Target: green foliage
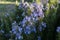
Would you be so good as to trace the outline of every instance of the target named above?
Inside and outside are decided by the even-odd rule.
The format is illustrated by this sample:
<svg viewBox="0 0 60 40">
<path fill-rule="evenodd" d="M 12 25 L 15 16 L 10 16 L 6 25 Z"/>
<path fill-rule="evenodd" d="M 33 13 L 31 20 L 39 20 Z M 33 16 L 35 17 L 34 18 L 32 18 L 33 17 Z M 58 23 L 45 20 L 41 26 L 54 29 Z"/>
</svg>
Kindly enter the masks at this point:
<svg viewBox="0 0 60 40">
<path fill-rule="evenodd" d="M 43 31 L 43 37 L 44 39 L 42 40 L 57 40 L 55 39 L 56 37 L 56 25 L 57 17 L 56 19 L 57 14 L 56 16 L 57 12 L 57 8 L 58 8 L 56 1 L 55 2 L 51 3 L 53 2 L 49 2 L 48 5 L 48 10 L 45 11 L 45 16 L 44 20 L 47 24 L 47 27 L 45 31 Z M 51 7 L 53 4 L 55 8 L 51 8 Z M 51 1 L 53 0 L 49 0 Z M 47 15 L 46 16 L 46 14 L 47 14 Z M 44 36 L 44 34 L 45 34 L 45 35 Z"/>
</svg>

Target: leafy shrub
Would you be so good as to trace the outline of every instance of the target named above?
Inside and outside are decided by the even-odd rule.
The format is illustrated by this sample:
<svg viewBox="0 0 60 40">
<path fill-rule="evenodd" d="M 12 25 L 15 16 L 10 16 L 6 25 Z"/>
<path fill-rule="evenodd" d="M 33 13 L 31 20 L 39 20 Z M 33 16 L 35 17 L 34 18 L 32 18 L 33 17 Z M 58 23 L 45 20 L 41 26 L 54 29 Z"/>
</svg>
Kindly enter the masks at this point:
<svg viewBox="0 0 60 40">
<path fill-rule="evenodd" d="M 37 3 L 36 2 L 33 2 L 33 3 L 28 3 L 28 2 L 20 3 L 19 6 L 16 6 L 16 13 L 13 14 L 11 13 L 10 15 L 9 13 L 4 14 L 4 16 L 1 17 L 0 19 L 0 38 L 1 40 L 56 40 L 56 32 L 58 36 L 60 31 L 60 25 L 57 25 L 56 21 L 57 22 L 57 18 L 58 18 L 58 20 L 59 20 L 58 15 L 56 15 L 58 13 L 59 10 L 59 8 L 57 7 L 58 5 L 56 2 L 55 3 L 52 3 L 50 2 L 49 3 L 47 2 L 48 3 L 43 5 L 41 2 L 40 4 Z M 57 8 L 58 8 L 58 11 Z M 57 26 L 59 26 L 57 27 Z M 55 3 L 56 3 L 56 4 Z M 57 17 L 57 18 L 56 17 Z M 59 21 L 58 22 L 59 22 Z M 59 40 L 59 39 L 58 39 Z"/>
</svg>

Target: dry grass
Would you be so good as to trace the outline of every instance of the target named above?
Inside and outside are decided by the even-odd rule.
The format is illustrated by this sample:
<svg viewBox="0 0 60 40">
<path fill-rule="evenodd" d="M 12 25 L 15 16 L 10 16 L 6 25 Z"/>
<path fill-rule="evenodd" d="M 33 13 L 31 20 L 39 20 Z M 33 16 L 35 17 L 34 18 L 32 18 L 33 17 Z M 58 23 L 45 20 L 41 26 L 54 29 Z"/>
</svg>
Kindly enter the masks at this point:
<svg viewBox="0 0 60 40">
<path fill-rule="evenodd" d="M 18 6 L 19 2 L 15 1 L 17 2 L 13 2 L 5 1 L 0 1 L 0 4 L 15 4 L 16 5 L 17 4 Z"/>
</svg>

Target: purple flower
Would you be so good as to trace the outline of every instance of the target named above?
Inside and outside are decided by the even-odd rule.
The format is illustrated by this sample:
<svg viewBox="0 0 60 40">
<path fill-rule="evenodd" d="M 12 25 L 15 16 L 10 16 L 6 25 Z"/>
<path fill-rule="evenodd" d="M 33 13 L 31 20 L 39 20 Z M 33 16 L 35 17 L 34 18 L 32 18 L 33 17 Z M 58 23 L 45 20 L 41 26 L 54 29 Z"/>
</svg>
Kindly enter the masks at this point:
<svg viewBox="0 0 60 40">
<path fill-rule="evenodd" d="M 58 26 L 56 30 L 58 32 L 60 32 L 60 26 Z"/>
<path fill-rule="evenodd" d="M 31 21 L 31 17 L 27 17 L 29 18 L 26 20 Z"/>
<path fill-rule="evenodd" d="M 30 23 L 29 21 L 30 25 L 33 25 L 33 22 L 30 21 Z"/>
<path fill-rule="evenodd" d="M 38 40 L 41 40 L 41 38 L 42 37 L 38 36 Z"/>
<path fill-rule="evenodd" d="M 19 39 L 23 39 L 23 37 L 18 33 L 16 33 L 16 38 Z"/>
<path fill-rule="evenodd" d="M 16 29 L 12 29 L 12 33 L 14 34 L 18 33 L 16 31 Z"/>
<path fill-rule="evenodd" d="M 46 24 L 47 23 L 43 22 L 40 24 L 45 28 L 46 28 Z"/>
<path fill-rule="evenodd" d="M 24 27 L 26 22 L 27 22 L 27 19 L 25 18 L 20 22 L 23 27 Z"/>
<path fill-rule="evenodd" d="M 35 18 L 36 17 L 38 16 L 38 13 L 35 13 L 33 14 Z"/>
<path fill-rule="evenodd" d="M 26 34 L 30 34 L 31 32 L 31 28 L 28 26 L 27 25 L 25 29 L 24 30 L 25 35 Z"/>
<path fill-rule="evenodd" d="M 20 35 L 18 38 L 19 39 L 23 39 L 23 36 Z"/>
<path fill-rule="evenodd" d="M 21 27 L 18 27 L 18 28 L 19 33 L 23 33 L 21 32 L 23 31 Z"/>
<path fill-rule="evenodd" d="M 27 2 L 24 3 L 24 8 L 25 8 L 29 7 L 29 3 Z"/>
<path fill-rule="evenodd" d="M 23 3 L 20 3 L 18 9 L 24 8 L 23 7 Z"/>
<path fill-rule="evenodd" d="M 35 20 L 34 16 L 33 18 L 32 18 L 34 22 Z"/>
<path fill-rule="evenodd" d="M 36 29 L 37 28 L 33 27 L 32 26 L 31 31 L 36 33 Z"/>
<path fill-rule="evenodd" d="M 31 4 L 35 7 L 37 7 L 37 3 L 36 4 L 35 2 Z"/>
<path fill-rule="evenodd" d="M 17 33 L 17 28 L 19 27 L 16 22 L 15 20 L 12 24 L 12 33 L 15 34 Z"/>
<path fill-rule="evenodd" d="M 4 30 L 0 30 L 0 33 L 4 33 Z"/>
</svg>

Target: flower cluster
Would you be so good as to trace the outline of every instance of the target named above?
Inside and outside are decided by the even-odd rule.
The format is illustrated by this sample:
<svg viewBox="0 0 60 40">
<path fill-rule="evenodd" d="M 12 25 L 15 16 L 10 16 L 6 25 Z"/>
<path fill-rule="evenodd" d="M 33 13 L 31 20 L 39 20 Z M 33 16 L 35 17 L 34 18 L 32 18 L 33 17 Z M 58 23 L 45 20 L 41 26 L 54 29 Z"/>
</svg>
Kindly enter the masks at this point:
<svg viewBox="0 0 60 40">
<path fill-rule="evenodd" d="M 23 9 L 25 11 L 22 12 L 22 16 L 24 16 L 23 20 L 22 20 L 21 24 L 23 24 L 23 27 L 28 21 L 28 24 L 32 25 L 33 24 L 37 21 L 44 17 L 44 14 L 42 8 L 43 10 L 43 5 L 35 3 L 35 2 L 31 4 L 30 4 L 26 2 L 24 3 L 20 3 L 19 8 L 19 9 Z"/>
<path fill-rule="evenodd" d="M 42 22 L 39 26 L 39 31 L 43 31 L 46 27 L 46 23 L 44 22 Z"/>
<path fill-rule="evenodd" d="M 14 34 L 18 34 L 16 33 L 20 34 L 21 36 L 22 32 L 27 35 L 31 34 L 32 32 L 36 33 L 37 31 L 36 27 L 39 29 L 38 30 L 42 31 L 45 27 L 46 29 L 46 23 L 44 22 L 40 22 L 41 21 L 39 20 L 44 18 L 43 5 L 42 4 L 38 4 L 34 2 L 35 3 L 28 4 L 30 3 L 26 2 L 24 3 L 20 3 L 19 7 L 18 8 L 19 10 L 23 10 L 20 15 L 23 15 L 21 17 L 23 17 L 22 21 L 21 21 L 17 24 L 15 20 L 13 24 L 12 22 L 12 31 Z M 39 22 L 39 25 L 38 27 L 36 25 L 37 22 Z M 40 40 L 42 38 L 38 37 L 38 40 Z M 20 16 L 17 17 L 19 18 Z M 21 26 L 18 26 L 19 25 Z M 18 33 L 18 32 L 19 32 L 20 33 Z M 21 37 L 20 36 L 20 38 L 21 38 Z"/>
<path fill-rule="evenodd" d="M 60 26 L 58 26 L 56 31 L 59 32 L 60 32 Z"/>
<path fill-rule="evenodd" d="M 41 22 L 40 19 L 43 19 L 44 18 L 43 5 L 42 4 L 38 4 L 34 2 L 34 3 L 32 3 L 30 4 L 30 3 L 26 2 L 25 3 L 20 3 L 19 7 L 18 8 L 19 10 L 18 10 L 20 12 L 20 14 L 18 12 L 17 15 L 14 16 L 15 17 L 17 17 L 12 19 L 10 16 L 10 14 L 7 13 L 4 15 L 6 19 L 8 19 L 8 22 L 6 21 L 7 24 L 6 26 L 8 27 L 8 26 L 11 26 L 11 28 L 8 33 L 5 34 L 5 37 L 7 37 L 7 36 L 12 39 L 11 36 L 13 37 L 12 35 L 14 35 L 15 37 L 14 36 L 15 40 L 22 40 L 24 38 L 23 33 L 24 35 L 27 35 L 27 36 L 31 34 L 36 34 L 39 29 L 39 32 L 42 32 L 46 28 L 46 23 L 45 22 Z M 5 31 L 4 30 L 0 30 L 0 33 L 4 33 Z M 37 40 L 41 40 L 41 37 L 40 36 L 37 38 Z M 11 24 L 8 24 L 9 21 L 12 21 L 10 22 Z M 38 26 L 36 26 L 36 23 L 38 24 Z M 39 23 L 37 23 L 38 21 Z M 3 26 L 3 24 L 1 26 Z M 9 19 L 11 19 L 9 20 Z M 15 19 L 17 19 L 15 20 Z M 13 34 L 11 35 L 11 34 Z M 23 17 L 23 18 L 22 18 Z M 21 18 L 22 18 L 22 19 Z M 13 19 L 14 19 L 14 20 Z M 9 27 L 10 28 L 10 27 Z"/>
<path fill-rule="evenodd" d="M 16 37 L 15 38 L 16 40 L 19 39 L 19 40 L 23 39 L 22 34 L 21 36 L 22 32 L 22 29 L 23 31 L 22 27 L 18 26 L 18 25 L 15 20 L 12 24 L 12 30 L 10 32 L 14 34 L 15 34 Z"/>
</svg>

